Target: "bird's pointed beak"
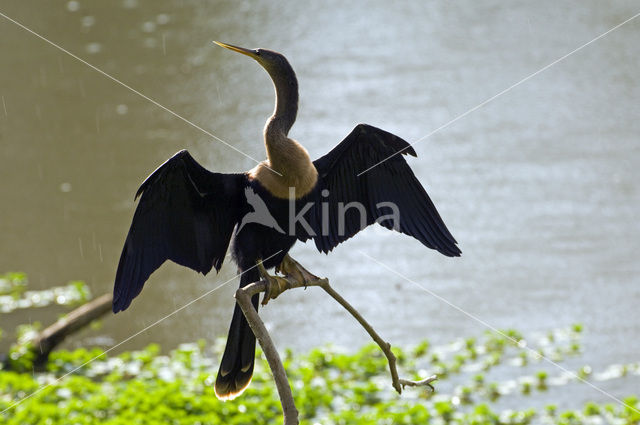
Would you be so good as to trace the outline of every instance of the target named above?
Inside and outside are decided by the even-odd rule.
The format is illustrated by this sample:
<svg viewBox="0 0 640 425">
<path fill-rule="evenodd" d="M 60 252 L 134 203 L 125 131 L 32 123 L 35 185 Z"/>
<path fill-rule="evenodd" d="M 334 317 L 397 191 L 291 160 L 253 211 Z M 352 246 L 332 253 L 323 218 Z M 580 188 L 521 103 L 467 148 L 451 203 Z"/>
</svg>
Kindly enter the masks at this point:
<svg viewBox="0 0 640 425">
<path fill-rule="evenodd" d="M 220 46 L 231 50 L 248 56 L 254 59 L 256 59 L 258 55 L 257 54 L 255 50 L 249 49 L 244 48 L 224 43 L 218 41 L 214 41 L 214 43 Z"/>
</svg>

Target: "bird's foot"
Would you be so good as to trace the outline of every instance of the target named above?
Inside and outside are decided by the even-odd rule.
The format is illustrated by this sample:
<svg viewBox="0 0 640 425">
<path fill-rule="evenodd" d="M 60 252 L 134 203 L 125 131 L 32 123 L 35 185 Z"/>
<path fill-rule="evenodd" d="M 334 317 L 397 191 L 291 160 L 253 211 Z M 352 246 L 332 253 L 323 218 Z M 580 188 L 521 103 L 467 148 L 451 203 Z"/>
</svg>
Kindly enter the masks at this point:
<svg viewBox="0 0 640 425">
<path fill-rule="evenodd" d="M 306 284 L 313 281 L 320 279 L 307 270 L 296 261 L 292 257 L 287 254 L 283 259 L 280 265 L 276 266 L 276 272 L 282 273 L 283 275 L 296 281 L 297 282 L 302 283 L 306 288 Z"/>
<path fill-rule="evenodd" d="M 258 261 L 257 265 L 260 275 L 267 283 L 267 288 L 264 296 L 262 302 L 263 306 L 267 304 L 269 300 L 277 298 L 280 294 L 290 287 L 289 283 L 286 278 L 278 276 L 270 275 L 265 268 L 262 263 L 262 261 Z"/>
</svg>

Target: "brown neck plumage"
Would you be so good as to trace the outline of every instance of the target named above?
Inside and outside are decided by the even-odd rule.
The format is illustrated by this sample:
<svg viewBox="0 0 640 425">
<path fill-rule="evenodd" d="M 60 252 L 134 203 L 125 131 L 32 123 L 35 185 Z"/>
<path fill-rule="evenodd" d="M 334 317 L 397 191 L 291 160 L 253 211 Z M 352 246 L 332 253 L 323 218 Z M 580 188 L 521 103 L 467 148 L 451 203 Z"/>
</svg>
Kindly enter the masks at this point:
<svg viewBox="0 0 640 425">
<path fill-rule="evenodd" d="M 276 98 L 274 114 L 267 120 L 264 131 L 264 139 L 268 160 L 250 171 L 249 175 L 257 180 L 274 195 L 280 198 L 289 198 L 290 188 L 295 188 L 295 197 L 297 198 L 305 195 L 311 191 L 317 182 L 317 172 L 305 148 L 294 140 L 288 137 L 288 133 L 296 118 L 298 107 L 298 82 L 293 70 L 287 62 L 285 67 L 280 67 L 276 70 L 267 69 L 274 83 Z"/>
</svg>

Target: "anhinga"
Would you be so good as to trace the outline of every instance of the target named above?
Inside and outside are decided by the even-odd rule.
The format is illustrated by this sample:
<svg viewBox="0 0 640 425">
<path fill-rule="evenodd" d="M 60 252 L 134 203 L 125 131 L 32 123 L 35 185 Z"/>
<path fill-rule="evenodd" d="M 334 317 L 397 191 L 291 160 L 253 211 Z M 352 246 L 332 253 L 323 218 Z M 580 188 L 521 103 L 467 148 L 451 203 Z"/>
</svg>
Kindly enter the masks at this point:
<svg viewBox="0 0 640 425">
<path fill-rule="evenodd" d="M 266 270 L 272 268 L 291 278 L 305 280 L 314 277 L 287 255 L 296 241 L 313 239 L 318 250 L 327 253 L 365 227 L 375 222 L 408 235 L 447 256 L 459 256 L 461 252 L 429 197 L 403 158 L 404 154 L 417 155 L 412 147 L 399 137 L 369 125 L 359 123 L 345 139 L 326 155 L 312 162 L 305 147 L 287 136 L 296 118 L 298 103 L 298 83 L 293 69 L 282 54 L 267 49 L 247 49 L 217 42 L 221 46 L 248 56 L 257 61 L 269 74 L 275 87 L 276 97 L 275 111 L 267 120 L 263 135 L 268 158 L 249 171 L 235 175 L 210 172 L 197 163 L 186 150 L 180 151 L 154 171 L 142 184 L 136 194 L 141 197 L 122 251 L 115 281 L 113 312 L 125 310 L 139 293 L 148 277 L 167 259 L 205 274 L 214 267 L 219 271 L 233 235 L 232 254 L 241 274 L 240 287 L 265 278 L 270 285 L 262 304 L 281 293 L 284 277 L 268 274 Z M 239 395 L 248 386 L 253 372 L 255 351 L 255 338 L 240 308 L 236 304 L 215 386 L 217 397 L 229 400 Z M 260 220 L 242 220 L 247 214 L 258 213 L 256 205 L 248 194 L 257 195 L 267 208 L 271 225 Z M 391 220 L 388 213 L 399 212 L 399 220 Z M 259 298 L 256 294 L 251 301 L 257 309 Z"/>
</svg>

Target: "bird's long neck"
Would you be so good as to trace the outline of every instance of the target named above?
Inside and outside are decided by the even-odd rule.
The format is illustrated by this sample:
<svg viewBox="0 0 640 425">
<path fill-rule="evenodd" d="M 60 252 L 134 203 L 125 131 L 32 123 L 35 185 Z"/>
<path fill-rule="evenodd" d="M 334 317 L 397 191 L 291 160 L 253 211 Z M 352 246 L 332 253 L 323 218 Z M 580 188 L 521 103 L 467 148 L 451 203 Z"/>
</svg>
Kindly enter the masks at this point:
<svg viewBox="0 0 640 425">
<path fill-rule="evenodd" d="M 298 105 L 298 86 L 297 79 L 293 71 L 289 66 L 289 70 L 269 73 L 273 81 L 276 97 L 275 108 L 271 117 L 267 120 L 264 132 L 264 136 L 268 159 L 273 166 L 285 166 L 289 156 L 292 150 L 299 146 L 296 142 L 288 138 L 288 133 L 295 121 L 297 115 Z"/>
<path fill-rule="evenodd" d="M 278 198 L 289 199 L 291 192 L 291 188 L 295 189 L 295 197 L 299 198 L 311 192 L 317 183 L 318 173 L 305 148 L 294 140 L 288 137 L 288 133 L 296 118 L 298 106 L 298 83 L 294 72 L 288 64 L 284 68 L 280 67 L 275 71 L 267 69 L 274 83 L 276 94 L 276 103 L 274 113 L 267 121 L 264 132 L 264 137 L 268 160 L 261 163 L 249 172 L 249 177 L 258 180 L 270 193 Z"/>
</svg>

